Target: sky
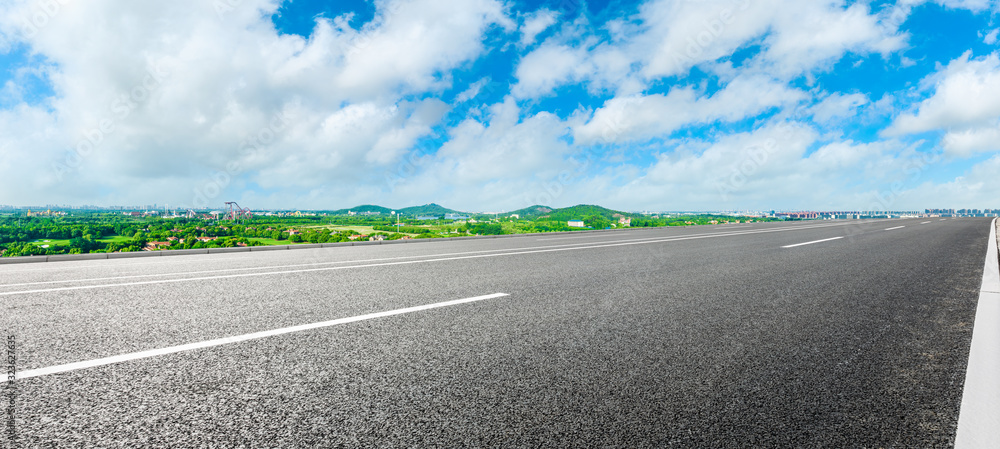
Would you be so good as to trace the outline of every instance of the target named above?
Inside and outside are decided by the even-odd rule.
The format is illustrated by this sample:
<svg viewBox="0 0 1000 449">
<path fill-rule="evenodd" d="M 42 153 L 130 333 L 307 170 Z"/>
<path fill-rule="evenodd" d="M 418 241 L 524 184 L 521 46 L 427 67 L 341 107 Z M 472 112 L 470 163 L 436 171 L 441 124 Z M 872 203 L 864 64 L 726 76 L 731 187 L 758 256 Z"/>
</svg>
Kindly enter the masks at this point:
<svg viewBox="0 0 1000 449">
<path fill-rule="evenodd" d="M 0 205 L 166 205 L 171 208 L 220 208 L 228 200 L 253 209 L 339 209 L 367 203 L 398 207 L 436 203 L 464 211 L 509 211 L 537 204 L 558 207 L 589 203 L 629 211 L 708 210 L 919 210 L 927 208 L 1000 208 L 1000 0 L 803 1 L 799 0 L 282 0 L 176 0 L 168 3 L 121 0 L 3 0 L 0 4 Z"/>
</svg>

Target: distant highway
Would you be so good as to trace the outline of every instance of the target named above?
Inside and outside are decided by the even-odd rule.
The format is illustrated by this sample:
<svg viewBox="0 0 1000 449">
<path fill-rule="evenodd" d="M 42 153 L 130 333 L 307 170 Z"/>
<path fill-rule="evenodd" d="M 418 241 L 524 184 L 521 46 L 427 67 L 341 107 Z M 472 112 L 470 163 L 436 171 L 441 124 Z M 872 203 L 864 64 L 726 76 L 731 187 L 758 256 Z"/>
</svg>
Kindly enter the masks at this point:
<svg viewBox="0 0 1000 449">
<path fill-rule="evenodd" d="M 229 447 L 383 446 L 388 447 L 948 447 L 954 442 L 990 225 L 988 218 L 774 223 L 531 236 L 354 247 L 0 266 L 0 330 L 17 337 L 17 440 L 22 446 Z"/>
</svg>

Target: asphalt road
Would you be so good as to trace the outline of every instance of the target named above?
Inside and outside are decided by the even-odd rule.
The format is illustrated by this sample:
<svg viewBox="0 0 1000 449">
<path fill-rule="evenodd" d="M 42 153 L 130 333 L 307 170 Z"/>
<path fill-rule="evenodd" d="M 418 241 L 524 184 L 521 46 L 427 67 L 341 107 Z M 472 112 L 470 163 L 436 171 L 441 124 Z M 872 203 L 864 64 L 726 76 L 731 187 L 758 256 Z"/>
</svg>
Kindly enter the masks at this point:
<svg viewBox="0 0 1000 449">
<path fill-rule="evenodd" d="M 471 447 L 949 447 L 954 440 L 990 224 L 987 219 L 858 221 L 715 226 L 284 251 L 0 266 L 0 331 L 15 335 L 18 370 L 23 373 L 58 365 L 496 293 L 504 296 L 16 380 L 16 435 L 21 446 L 208 447 Z"/>
</svg>

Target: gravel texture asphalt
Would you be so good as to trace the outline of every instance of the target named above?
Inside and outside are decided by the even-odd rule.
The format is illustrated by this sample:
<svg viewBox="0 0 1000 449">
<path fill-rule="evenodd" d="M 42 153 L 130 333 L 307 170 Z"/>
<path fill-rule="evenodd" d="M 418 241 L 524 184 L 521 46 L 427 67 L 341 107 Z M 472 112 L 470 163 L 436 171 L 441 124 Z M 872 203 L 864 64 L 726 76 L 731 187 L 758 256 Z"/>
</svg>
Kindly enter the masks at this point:
<svg viewBox="0 0 1000 449">
<path fill-rule="evenodd" d="M 26 379 L 0 385 L 0 390 L 16 391 L 17 444 L 24 447 L 596 447 L 950 447 L 954 439 L 990 222 L 984 219 L 811 222 L 681 228 L 245 253 L 0 266 L 0 330 L 16 336 L 19 371 L 493 293 L 510 295 L 494 299 Z M 842 239 L 791 248 L 785 246 L 836 237 Z"/>
</svg>

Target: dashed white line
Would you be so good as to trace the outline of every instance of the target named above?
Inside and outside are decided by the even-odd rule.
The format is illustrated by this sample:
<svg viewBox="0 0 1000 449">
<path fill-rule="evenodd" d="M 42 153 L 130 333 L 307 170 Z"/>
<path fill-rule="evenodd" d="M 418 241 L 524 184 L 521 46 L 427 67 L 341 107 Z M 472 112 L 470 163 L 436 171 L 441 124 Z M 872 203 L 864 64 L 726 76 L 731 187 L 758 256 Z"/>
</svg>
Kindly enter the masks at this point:
<svg viewBox="0 0 1000 449">
<path fill-rule="evenodd" d="M 884 230 L 886 231 L 890 231 L 904 228 L 907 226 L 899 226 L 898 227 L 888 228 Z"/>
<path fill-rule="evenodd" d="M 926 224 L 932 223 L 930 222 L 932 221 L 928 221 L 920 223 L 921 225 Z"/>
<path fill-rule="evenodd" d="M 103 358 L 17 372 L 15 380 L 31 378 L 113 364 L 141 359 L 241 342 L 297 332 L 334 326 L 433 309 L 509 296 L 506 292 L 423 305 L 338 319 L 235 336 L 138 352 Z M 0 383 L 9 381 L 6 375 L 0 378 Z"/>
<path fill-rule="evenodd" d="M 802 243 L 792 245 L 782 246 L 782 248 L 792 248 L 820 243 L 837 240 L 845 238 L 843 237 L 836 237 L 832 238 L 814 241 Z"/>
</svg>

